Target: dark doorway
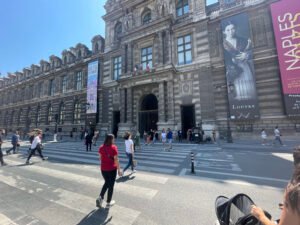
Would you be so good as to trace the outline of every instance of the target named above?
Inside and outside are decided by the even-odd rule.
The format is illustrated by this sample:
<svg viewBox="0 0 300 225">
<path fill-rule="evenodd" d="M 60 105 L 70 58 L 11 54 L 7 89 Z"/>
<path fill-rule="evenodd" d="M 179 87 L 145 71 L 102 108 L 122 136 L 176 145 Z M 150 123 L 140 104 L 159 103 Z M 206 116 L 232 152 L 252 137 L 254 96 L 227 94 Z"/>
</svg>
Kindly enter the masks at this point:
<svg viewBox="0 0 300 225">
<path fill-rule="evenodd" d="M 113 133 L 115 137 L 117 137 L 118 129 L 118 125 L 120 122 L 120 111 L 113 111 Z"/>
<path fill-rule="evenodd" d="M 149 129 L 157 129 L 158 115 L 158 102 L 156 96 L 152 94 L 148 94 L 150 95 L 145 96 L 142 101 L 139 113 L 139 131 L 142 136 L 145 131 L 147 132 L 151 130 Z"/>
<path fill-rule="evenodd" d="M 183 138 L 187 138 L 187 130 L 192 128 L 195 127 L 195 110 L 194 105 L 189 105 L 191 106 L 181 106 L 181 116 L 182 126 Z"/>
</svg>

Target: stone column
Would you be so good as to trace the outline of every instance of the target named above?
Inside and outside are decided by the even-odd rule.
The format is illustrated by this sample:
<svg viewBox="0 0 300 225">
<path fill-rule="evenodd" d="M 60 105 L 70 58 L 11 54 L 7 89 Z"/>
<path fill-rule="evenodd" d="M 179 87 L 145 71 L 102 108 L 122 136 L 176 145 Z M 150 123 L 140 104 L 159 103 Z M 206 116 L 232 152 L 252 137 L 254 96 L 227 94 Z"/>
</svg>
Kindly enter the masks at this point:
<svg viewBox="0 0 300 225">
<path fill-rule="evenodd" d="M 162 82 L 160 83 L 159 84 L 159 93 L 158 106 L 158 110 L 159 123 L 163 123 L 166 122 L 166 115 L 165 111 L 166 113 L 165 106 L 165 95 L 168 93 L 165 93 L 165 84 L 166 83 Z"/>
<path fill-rule="evenodd" d="M 168 104 L 168 123 L 170 124 L 174 124 L 174 87 L 173 80 L 171 80 L 167 82 L 167 88 Z"/>
<path fill-rule="evenodd" d="M 125 123 L 125 89 L 120 89 L 120 121 L 121 123 Z"/>
<path fill-rule="evenodd" d="M 133 119 L 133 92 L 131 87 L 129 88 L 127 88 L 127 123 L 132 123 Z"/>
<path fill-rule="evenodd" d="M 158 67 L 162 65 L 163 61 L 162 63 L 162 55 L 163 51 L 162 47 L 163 49 L 162 40 L 162 32 L 159 32 L 156 37 L 154 43 L 154 58 L 153 65 L 154 67 Z"/>
<path fill-rule="evenodd" d="M 165 33 L 165 44 L 164 46 L 165 50 L 164 48 L 165 58 L 165 64 L 167 65 L 171 63 L 171 57 L 172 59 L 171 52 L 172 44 L 171 39 L 171 35 L 170 30 L 166 30 Z"/>
</svg>

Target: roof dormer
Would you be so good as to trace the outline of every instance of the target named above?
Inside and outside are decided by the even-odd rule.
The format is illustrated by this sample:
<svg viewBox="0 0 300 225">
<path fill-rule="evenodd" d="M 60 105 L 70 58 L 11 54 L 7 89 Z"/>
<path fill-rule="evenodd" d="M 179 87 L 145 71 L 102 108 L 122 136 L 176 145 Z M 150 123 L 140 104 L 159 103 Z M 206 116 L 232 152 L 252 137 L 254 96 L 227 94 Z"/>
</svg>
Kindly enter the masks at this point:
<svg viewBox="0 0 300 225">
<path fill-rule="evenodd" d="M 94 54 L 99 52 L 103 53 L 104 52 L 105 44 L 105 39 L 100 35 L 96 35 L 98 36 L 94 36 L 91 42 L 92 42 L 92 51 Z"/>
</svg>

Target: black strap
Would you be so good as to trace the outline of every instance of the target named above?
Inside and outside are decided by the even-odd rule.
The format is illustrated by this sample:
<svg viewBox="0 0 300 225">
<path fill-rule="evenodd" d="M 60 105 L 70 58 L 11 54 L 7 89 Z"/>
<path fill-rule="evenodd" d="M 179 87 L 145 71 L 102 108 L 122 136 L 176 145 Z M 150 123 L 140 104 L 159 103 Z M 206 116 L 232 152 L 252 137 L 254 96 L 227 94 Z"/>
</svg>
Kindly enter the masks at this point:
<svg viewBox="0 0 300 225">
<path fill-rule="evenodd" d="M 106 146 L 102 146 L 104 147 L 104 150 L 108 158 L 110 158 L 114 163 L 114 158 L 110 155 L 109 155 L 107 151 Z"/>
</svg>

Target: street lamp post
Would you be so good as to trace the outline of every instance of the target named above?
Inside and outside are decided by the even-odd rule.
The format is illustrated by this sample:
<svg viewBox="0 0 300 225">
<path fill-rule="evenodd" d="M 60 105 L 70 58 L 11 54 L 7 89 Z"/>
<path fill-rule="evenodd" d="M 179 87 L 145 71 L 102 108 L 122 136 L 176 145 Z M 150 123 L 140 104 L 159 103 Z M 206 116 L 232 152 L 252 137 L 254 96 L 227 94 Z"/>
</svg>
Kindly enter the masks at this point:
<svg viewBox="0 0 300 225">
<path fill-rule="evenodd" d="M 227 143 L 233 143 L 232 133 L 231 129 L 230 118 L 230 110 L 229 97 L 228 99 L 229 95 L 229 90 L 230 92 L 232 87 L 233 88 L 232 84 L 228 84 L 230 85 L 217 86 L 216 88 L 219 94 L 221 92 L 221 88 L 226 88 L 227 94 L 227 130 L 226 135 Z"/>
</svg>

